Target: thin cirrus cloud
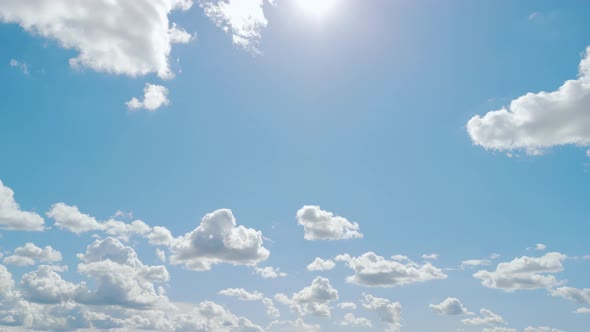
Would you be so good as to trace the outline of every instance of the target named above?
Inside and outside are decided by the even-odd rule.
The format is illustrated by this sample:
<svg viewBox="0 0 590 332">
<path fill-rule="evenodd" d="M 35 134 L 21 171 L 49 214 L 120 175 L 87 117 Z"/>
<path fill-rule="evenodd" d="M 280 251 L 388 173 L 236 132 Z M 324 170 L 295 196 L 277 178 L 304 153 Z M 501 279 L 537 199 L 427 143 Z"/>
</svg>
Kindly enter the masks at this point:
<svg viewBox="0 0 590 332">
<path fill-rule="evenodd" d="M 467 125 L 467 131 L 473 143 L 486 149 L 506 152 L 510 153 L 516 151 L 522 150 L 531 155 L 538 155 L 552 147 L 564 145 L 590 146 L 590 113 L 586 111 L 590 105 L 590 47 L 579 65 L 579 75 L 577 79 L 568 80 L 556 90 L 550 92 L 528 93 L 512 101 L 508 107 L 489 112 L 482 116 L 477 115 L 470 119 Z"/>
</svg>

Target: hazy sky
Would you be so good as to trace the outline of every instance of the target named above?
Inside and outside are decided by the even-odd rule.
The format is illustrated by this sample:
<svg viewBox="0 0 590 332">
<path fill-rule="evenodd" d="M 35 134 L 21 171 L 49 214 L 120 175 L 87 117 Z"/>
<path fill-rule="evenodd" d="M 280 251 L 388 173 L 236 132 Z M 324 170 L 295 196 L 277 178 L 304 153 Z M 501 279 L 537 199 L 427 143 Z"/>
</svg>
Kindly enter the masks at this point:
<svg viewBox="0 0 590 332">
<path fill-rule="evenodd" d="M 590 321 L 590 206 L 587 199 L 590 192 L 590 7 L 586 1 L 501 0 L 0 0 L 0 331 L 73 330 L 242 332 L 335 331 L 587 332 Z"/>
</svg>

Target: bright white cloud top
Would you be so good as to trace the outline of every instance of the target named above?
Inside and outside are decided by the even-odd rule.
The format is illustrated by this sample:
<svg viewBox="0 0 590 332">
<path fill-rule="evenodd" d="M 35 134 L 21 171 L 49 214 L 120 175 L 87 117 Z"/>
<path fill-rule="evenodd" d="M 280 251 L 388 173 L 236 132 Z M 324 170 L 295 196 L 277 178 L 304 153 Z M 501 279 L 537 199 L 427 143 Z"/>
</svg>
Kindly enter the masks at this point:
<svg viewBox="0 0 590 332">
<path fill-rule="evenodd" d="M 44 226 L 44 219 L 39 215 L 33 212 L 23 211 L 14 199 L 14 191 L 10 188 L 6 186 L 0 181 L 0 229 L 31 231 L 42 231 Z"/>
<path fill-rule="evenodd" d="M 149 111 L 155 111 L 161 107 L 169 104 L 170 102 L 168 98 L 168 89 L 163 86 L 148 83 L 145 85 L 143 98 L 141 100 L 135 97 L 128 101 L 126 104 L 128 108 L 132 110 L 145 109 Z"/>
<path fill-rule="evenodd" d="M 349 221 L 345 218 L 339 216 L 335 216 L 332 212 L 322 210 L 319 206 L 305 206 L 297 211 L 297 218 L 299 225 L 304 226 L 304 236 L 306 240 L 337 240 L 358 238 L 362 238 L 363 234 L 359 232 L 360 227 L 358 223 Z"/>
</svg>

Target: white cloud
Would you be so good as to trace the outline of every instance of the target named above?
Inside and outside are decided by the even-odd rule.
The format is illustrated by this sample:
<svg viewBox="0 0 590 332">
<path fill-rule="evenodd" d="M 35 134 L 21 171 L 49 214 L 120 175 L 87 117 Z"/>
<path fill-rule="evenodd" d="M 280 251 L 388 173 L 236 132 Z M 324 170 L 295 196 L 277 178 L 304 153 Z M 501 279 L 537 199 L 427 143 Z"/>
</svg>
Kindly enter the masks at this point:
<svg viewBox="0 0 590 332">
<path fill-rule="evenodd" d="M 576 309 L 575 313 L 578 314 L 590 314 L 590 308 L 585 307 L 581 307 L 581 308 Z"/>
<path fill-rule="evenodd" d="M 372 323 L 369 319 L 361 317 L 357 317 L 352 313 L 346 313 L 344 317 L 340 324 L 340 325 L 345 326 L 357 326 L 371 328 L 373 327 Z"/>
<path fill-rule="evenodd" d="M 359 225 L 355 222 L 351 222 L 344 218 L 339 216 L 334 216 L 333 212 L 324 211 L 318 206 L 303 206 L 297 213 L 298 224 L 304 227 L 304 238 L 307 240 L 336 240 L 358 238 L 362 238 L 363 234 L 359 232 Z"/>
<path fill-rule="evenodd" d="M 159 226 L 154 226 L 151 232 L 147 236 L 150 244 L 155 245 L 160 245 L 169 246 L 173 245 L 175 239 L 167 228 Z"/>
<path fill-rule="evenodd" d="M 502 317 L 492 312 L 491 310 L 484 308 L 480 310 L 480 315 L 481 316 L 462 320 L 462 323 L 468 325 L 502 325 L 507 324 Z"/>
<path fill-rule="evenodd" d="M 5 257 L 2 263 L 21 266 L 34 265 L 39 261 L 41 262 L 48 263 L 58 262 L 62 260 L 62 256 L 60 252 L 56 250 L 54 250 L 51 246 L 47 246 L 43 249 L 38 247 L 32 243 L 26 243 L 23 247 L 19 247 L 14 250 L 14 255 Z"/>
<path fill-rule="evenodd" d="M 55 304 L 67 301 L 73 298 L 78 289 L 77 285 L 63 280 L 53 267 L 45 265 L 40 265 L 36 271 L 27 273 L 23 276 L 19 285 L 24 298 L 29 301 L 34 303 Z"/>
<path fill-rule="evenodd" d="M 469 268 L 473 268 L 479 266 L 484 266 L 491 265 L 491 261 L 489 260 L 466 260 L 461 262 L 461 268 L 464 269 Z"/>
<path fill-rule="evenodd" d="M 162 250 L 158 248 L 156 248 L 156 257 L 163 263 L 165 263 L 167 260 L 166 253 Z"/>
<path fill-rule="evenodd" d="M 547 247 L 545 244 L 539 243 L 532 247 L 527 248 L 527 250 L 544 251 L 548 248 Z"/>
<path fill-rule="evenodd" d="M 253 301 L 262 300 L 264 297 L 262 293 L 258 292 L 249 292 L 242 288 L 230 288 L 219 291 L 218 294 L 226 296 L 235 297 L 243 301 Z"/>
<path fill-rule="evenodd" d="M 120 0 L 71 1 L 67 0 L 54 0 L 49 2 L 42 0 L 23 1 L 19 0 L 5 0 L 0 3 L 0 22 L 17 24 L 30 33 L 57 41 L 61 47 L 74 50 L 79 54 L 70 60 L 70 65 L 75 68 L 87 67 L 97 71 L 134 76 L 156 73 L 163 79 L 174 77 L 169 65 L 169 56 L 172 43 L 187 42 L 186 32 L 169 23 L 168 14 L 175 9 L 184 10 L 190 8 L 191 1 L 183 0 L 139 0 L 131 2 Z"/>
<path fill-rule="evenodd" d="M 490 328 L 486 328 L 482 329 L 482 332 L 517 332 L 517 330 L 513 328 L 499 327 L 492 327 Z"/>
<path fill-rule="evenodd" d="M 11 59 L 9 63 L 10 66 L 13 67 L 19 68 L 23 74 L 28 75 L 29 75 L 30 72 L 29 71 L 28 64 L 24 62 L 19 61 L 15 59 Z"/>
<path fill-rule="evenodd" d="M 346 262 L 346 265 L 356 273 L 346 278 L 347 282 L 372 287 L 390 287 L 447 278 L 447 275 L 442 272 L 442 270 L 428 263 L 421 265 L 414 262 L 402 256 L 393 256 L 390 261 L 372 252 L 368 252 L 358 257 L 351 257 L 347 254 L 338 256 L 335 260 Z"/>
<path fill-rule="evenodd" d="M 262 301 L 266 309 L 266 313 L 268 317 L 274 320 L 279 319 L 280 317 L 280 311 L 276 308 L 272 299 L 267 298 L 263 298 Z"/>
<path fill-rule="evenodd" d="M 457 298 L 453 298 L 449 297 L 439 304 L 430 304 L 429 307 L 436 313 L 440 315 L 455 315 L 468 314 L 470 313 Z"/>
<path fill-rule="evenodd" d="M 276 268 L 268 266 L 266 267 L 254 267 L 254 273 L 260 276 L 265 279 L 272 279 L 281 277 L 285 277 L 289 274 L 280 271 L 280 268 Z"/>
<path fill-rule="evenodd" d="M 590 145 L 590 113 L 586 111 L 590 105 L 590 65 L 589 48 L 579 66 L 579 78 L 567 81 L 557 90 L 552 92 L 529 93 L 512 101 L 509 107 L 489 112 L 482 117 L 478 115 L 473 117 L 467 124 L 467 130 L 474 144 L 479 145 L 487 149 L 508 152 L 518 150 L 525 150 L 528 154 L 536 155 L 553 146 L 567 145 L 586 146 Z"/>
<path fill-rule="evenodd" d="M 435 253 L 431 254 L 423 254 L 421 257 L 426 260 L 437 260 L 439 258 L 439 254 L 434 254 Z"/>
<path fill-rule="evenodd" d="M 590 304 L 590 288 L 582 289 L 575 288 L 571 287 L 561 287 L 551 291 L 552 296 L 558 296 L 568 300 L 573 301 L 580 304 Z"/>
<path fill-rule="evenodd" d="M 530 257 L 524 256 L 520 258 L 516 258 L 510 262 L 499 263 L 495 271 L 489 271 L 483 270 L 476 272 L 473 276 L 478 279 L 482 279 L 482 285 L 489 288 L 495 288 L 504 290 L 510 292 L 518 290 L 527 289 L 549 288 L 561 284 L 552 274 L 563 271 L 563 262 L 568 256 L 555 252 L 550 252 L 541 257 Z"/>
<path fill-rule="evenodd" d="M 289 297 L 284 294 L 279 294 L 275 295 L 275 299 L 281 303 L 290 305 L 291 310 L 301 315 L 312 315 L 320 317 L 329 317 L 331 314 L 329 303 L 338 299 L 338 291 L 332 287 L 328 279 L 321 277 L 317 277 L 313 280 L 311 285 L 306 287 Z"/>
<path fill-rule="evenodd" d="M 402 305 L 398 302 L 393 303 L 387 299 L 383 298 L 379 298 L 369 294 L 363 294 L 363 298 L 361 302 L 364 308 L 372 311 L 376 312 L 379 317 L 381 321 L 387 323 L 388 327 L 387 332 L 399 332 L 401 325 L 401 321 Z"/>
<path fill-rule="evenodd" d="M 310 271 L 325 271 L 332 270 L 335 266 L 336 265 L 334 261 L 329 259 L 327 260 L 322 259 L 318 257 L 316 257 L 314 261 L 307 266 L 307 270 Z"/>
<path fill-rule="evenodd" d="M 545 327 L 532 327 L 528 326 L 530 327 L 525 328 L 524 332 L 564 332 L 564 331 L 554 328 L 543 326 Z"/>
<path fill-rule="evenodd" d="M 355 310 L 357 307 L 358 306 L 354 303 L 350 302 L 343 302 L 336 305 L 340 308 L 346 310 Z"/>
<path fill-rule="evenodd" d="M 231 211 L 227 209 L 221 209 L 204 216 L 199 226 L 193 231 L 178 238 L 171 248 L 170 263 L 177 265 L 182 264 L 188 269 L 197 271 L 210 270 L 213 264 L 226 263 L 237 265 L 255 265 L 269 257 L 270 253 L 263 245 L 262 233 L 256 230 L 236 225 L 236 221 Z"/>
<path fill-rule="evenodd" d="M 319 325 L 315 325 L 309 324 L 303 321 L 304 320 L 300 318 L 294 321 L 275 322 L 271 323 L 270 331 L 285 332 L 320 332 L 321 330 Z"/>
<path fill-rule="evenodd" d="M 144 94 L 142 100 L 134 97 L 126 103 L 129 109 L 132 110 L 145 109 L 149 111 L 155 111 L 161 107 L 169 105 L 168 94 L 168 89 L 164 86 L 146 83 L 144 89 Z"/>
<path fill-rule="evenodd" d="M 201 7 L 204 9 L 206 15 L 219 27 L 225 31 L 232 34 L 233 43 L 255 54 L 260 54 L 258 47 L 261 37 L 261 30 L 266 27 L 268 23 L 264 13 L 265 0 L 200 0 Z"/>
<path fill-rule="evenodd" d="M 44 228 L 44 219 L 37 214 L 32 212 L 22 211 L 14 198 L 14 193 L 12 189 L 6 186 L 0 180 L 0 229 L 26 231 L 42 231 Z"/>
</svg>

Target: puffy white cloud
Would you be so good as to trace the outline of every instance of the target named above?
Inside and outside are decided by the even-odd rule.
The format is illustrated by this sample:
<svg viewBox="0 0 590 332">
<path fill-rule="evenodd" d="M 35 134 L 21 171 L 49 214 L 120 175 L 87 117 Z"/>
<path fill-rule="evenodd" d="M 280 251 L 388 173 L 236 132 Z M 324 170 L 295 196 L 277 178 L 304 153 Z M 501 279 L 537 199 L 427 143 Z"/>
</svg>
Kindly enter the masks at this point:
<svg viewBox="0 0 590 332">
<path fill-rule="evenodd" d="M 358 306 L 354 303 L 350 302 L 343 302 L 336 305 L 340 308 L 346 310 L 355 310 L 357 307 Z"/>
<path fill-rule="evenodd" d="M 272 299 L 267 298 L 263 298 L 262 301 L 266 309 L 266 313 L 268 317 L 275 320 L 280 318 L 280 311 L 276 308 Z"/>
<path fill-rule="evenodd" d="M 560 287 L 556 289 L 550 291 L 553 296 L 558 296 L 577 303 L 582 304 L 590 304 L 590 288 L 582 289 L 575 288 L 571 287 Z"/>
<path fill-rule="evenodd" d="M 304 320 L 300 318 L 294 321 L 274 322 L 271 324 L 270 331 L 277 332 L 320 332 L 321 330 L 319 325 L 315 325 L 309 324 L 303 321 Z"/>
<path fill-rule="evenodd" d="M 554 146 L 569 145 L 586 146 L 590 145 L 590 114 L 587 110 L 590 105 L 590 65 L 589 48 L 579 67 L 579 78 L 567 81 L 557 90 L 550 92 L 528 93 L 512 101 L 507 108 L 489 112 L 483 116 L 474 116 L 467 124 L 467 130 L 474 144 L 479 145 L 487 149 L 502 151 L 524 150 L 530 154 L 540 154 L 546 149 Z"/>
<path fill-rule="evenodd" d="M 264 13 L 265 0 L 200 0 L 200 5 L 204 10 L 206 15 L 219 27 L 225 31 L 232 34 L 233 43 L 255 54 L 260 54 L 258 47 L 261 37 L 261 30 L 266 27 L 268 23 Z M 269 3 L 274 3 L 270 0 Z"/>
<path fill-rule="evenodd" d="M 213 264 L 226 263 L 237 265 L 254 265 L 267 259 L 271 253 L 263 245 L 262 233 L 256 230 L 236 225 L 236 221 L 231 211 L 227 209 L 222 209 L 205 215 L 200 224 L 196 229 L 177 239 L 171 248 L 170 262 L 175 265 L 182 264 L 188 269 L 197 271 L 210 270 Z"/>
<path fill-rule="evenodd" d="M 14 250 L 14 255 L 5 257 L 2 263 L 21 266 L 34 265 L 37 261 L 48 263 L 58 262 L 62 260 L 62 256 L 60 252 L 56 250 L 54 250 L 51 246 L 47 246 L 43 249 L 38 247 L 32 243 L 26 243 L 23 247 L 19 247 Z"/>
<path fill-rule="evenodd" d="M 226 296 L 235 297 L 243 301 L 251 301 L 262 300 L 264 297 L 262 293 L 258 292 L 249 292 L 242 288 L 230 288 L 219 291 L 218 294 Z"/>
<path fill-rule="evenodd" d="M 168 89 L 164 86 L 146 83 L 144 90 L 144 94 L 142 100 L 137 99 L 139 98 L 134 97 L 126 103 L 129 109 L 133 110 L 144 109 L 151 111 L 155 111 L 161 107 L 169 105 L 168 93 Z"/>
<path fill-rule="evenodd" d="M 19 68 L 23 74 L 28 75 L 29 75 L 30 72 L 29 71 L 28 64 L 24 62 L 16 60 L 17 59 L 11 59 L 9 63 L 10 66 L 13 67 Z"/>
<path fill-rule="evenodd" d="M 81 303 L 98 305 L 102 304 L 117 305 L 134 308 L 141 308 L 153 306 L 168 301 L 162 291 L 156 291 L 154 284 L 169 281 L 169 274 L 165 266 L 147 266 L 142 263 L 133 249 L 124 245 L 114 238 L 107 238 L 103 240 L 97 240 L 87 247 L 86 253 L 78 255 L 82 262 L 78 266 L 78 271 L 94 280 L 97 286 L 97 291 L 87 290 L 83 284 L 75 299 Z"/>
<path fill-rule="evenodd" d="M 338 299 L 338 291 L 332 287 L 328 279 L 321 277 L 317 277 L 312 281 L 311 285 L 304 288 L 300 291 L 293 294 L 290 298 L 284 294 L 279 294 L 275 295 L 275 299 L 281 303 L 290 305 L 291 310 L 301 315 L 312 315 L 320 317 L 329 317 L 331 314 L 329 303 Z"/>
<path fill-rule="evenodd" d="M 282 272 L 281 273 L 280 268 L 276 268 L 268 266 L 266 267 L 255 267 L 254 269 L 254 273 L 266 279 L 272 279 L 282 277 L 286 277 L 288 273 Z"/>
<path fill-rule="evenodd" d="M 0 229 L 24 231 L 42 231 L 44 228 L 44 219 L 37 214 L 32 212 L 22 211 L 14 198 L 14 193 L 12 189 L 6 186 L 0 180 Z"/>
<path fill-rule="evenodd" d="M 361 317 L 357 317 L 352 313 L 347 313 L 343 318 L 343 319 L 340 323 L 340 325 L 345 326 L 357 326 L 371 328 L 373 327 L 372 323 L 369 319 Z"/>
<path fill-rule="evenodd" d="M 447 275 L 442 272 L 442 270 L 434 266 L 430 263 L 426 263 L 422 265 L 416 263 L 402 256 L 393 256 L 390 261 L 372 252 L 368 252 L 358 257 L 351 257 L 347 254 L 336 257 L 336 261 L 344 261 L 349 268 L 353 270 L 355 274 L 346 278 L 347 282 L 372 287 L 390 287 L 447 278 Z"/>
<path fill-rule="evenodd" d="M 449 297 L 439 304 L 430 304 L 429 307 L 436 313 L 440 315 L 455 315 L 468 314 L 470 313 L 457 298 L 453 298 Z"/>
<path fill-rule="evenodd" d="M 461 267 L 462 269 L 473 268 L 479 266 L 484 266 L 491 265 L 491 261 L 489 260 L 466 260 L 461 262 Z"/>
<path fill-rule="evenodd" d="M 379 298 L 369 294 L 364 294 L 361 302 L 364 308 L 372 311 L 376 312 L 381 321 L 386 322 L 389 328 L 385 331 L 392 332 L 397 332 L 401 329 L 402 311 L 402 305 L 398 302 L 393 303 L 389 300 L 384 298 Z"/>
<path fill-rule="evenodd" d="M 168 14 L 175 9 L 185 10 L 190 8 L 191 1 L 183 0 L 139 0 L 131 2 L 120 0 L 73 1 L 65 0 L 54 0 L 49 2 L 42 0 L 21 1 L 17 0 L 7 0 L 0 3 L 0 21 L 6 23 L 16 23 L 30 33 L 57 41 L 61 47 L 75 50 L 79 54 L 70 60 L 70 65 L 75 68 L 87 67 L 97 71 L 134 76 L 156 73 L 163 79 L 174 77 L 169 65 L 169 56 L 172 43 L 188 42 L 187 33 L 169 23 Z"/>
<path fill-rule="evenodd" d="M 151 232 L 147 236 L 150 244 L 154 245 L 158 245 L 171 246 L 175 240 L 171 233 L 167 228 L 159 226 L 154 226 Z"/>
<path fill-rule="evenodd" d="M 530 257 L 524 256 L 520 258 L 516 258 L 510 262 L 501 263 L 497 266 L 495 271 L 489 271 L 483 270 L 476 272 L 473 276 L 478 279 L 482 279 L 482 283 L 485 287 L 501 289 L 510 292 L 523 289 L 551 288 L 561 283 L 551 274 L 563 271 L 563 262 L 568 256 L 555 252 L 551 252 L 539 257 Z"/>
<path fill-rule="evenodd" d="M 482 308 L 480 311 L 480 316 L 478 317 L 463 319 L 461 323 L 468 325 L 502 325 L 507 324 L 502 317 L 488 309 Z"/>
<path fill-rule="evenodd" d="M 534 327 L 528 326 L 530 327 L 525 328 L 524 332 L 564 332 L 564 331 L 554 328 L 544 326 L 542 327 Z"/>
<path fill-rule="evenodd" d="M 54 304 L 63 302 L 73 298 L 78 289 L 77 285 L 66 281 L 57 273 L 53 267 L 45 265 L 40 265 L 36 271 L 26 273 L 22 278 L 19 285 L 24 298 L 31 302 L 49 304 Z"/>
<path fill-rule="evenodd" d="M 355 222 L 351 222 L 344 218 L 339 216 L 335 216 L 332 212 L 322 210 L 319 206 L 303 206 L 297 213 L 298 224 L 304 227 L 304 238 L 307 240 L 336 240 L 358 238 L 362 238 L 363 234 L 359 232 L 360 226 Z"/>
<path fill-rule="evenodd" d="M 307 270 L 310 271 L 325 271 L 332 270 L 335 266 L 336 265 L 334 261 L 330 259 L 325 260 L 321 258 L 317 257 L 316 257 L 314 261 L 307 266 Z"/>
</svg>

